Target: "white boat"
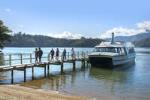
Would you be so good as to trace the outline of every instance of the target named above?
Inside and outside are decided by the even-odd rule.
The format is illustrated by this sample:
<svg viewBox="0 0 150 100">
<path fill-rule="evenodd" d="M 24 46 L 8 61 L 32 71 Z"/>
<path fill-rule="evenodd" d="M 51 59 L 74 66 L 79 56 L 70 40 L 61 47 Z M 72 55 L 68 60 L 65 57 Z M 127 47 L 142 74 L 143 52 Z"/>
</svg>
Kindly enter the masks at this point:
<svg viewBox="0 0 150 100">
<path fill-rule="evenodd" d="M 130 63 L 136 62 L 135 61 L 135 54 L 134 45 L 132 43 L 128 42 L 125 43 L 121 42 L 115 42 L 114 39 L 114 33 L 112 34 L 112 38 L 111 42 L 101 42 L 99 45 L 95 46 L 95 47 L 92 53 L 90 54 L 89 55 L 89 60 L 92 66 L 99 66 L 108 67 L 112 67 L 125 64 Z"/>
</svg>

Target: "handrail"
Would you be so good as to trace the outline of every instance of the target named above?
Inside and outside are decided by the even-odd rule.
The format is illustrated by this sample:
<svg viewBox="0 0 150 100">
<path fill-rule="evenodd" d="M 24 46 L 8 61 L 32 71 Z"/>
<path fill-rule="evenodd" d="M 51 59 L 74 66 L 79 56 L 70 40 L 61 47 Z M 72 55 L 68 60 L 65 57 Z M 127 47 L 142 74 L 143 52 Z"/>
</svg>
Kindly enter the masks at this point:
<svg viewBox="0 0 150 100">
<path fill-rule="evenodd" d="M 35 53 L 16 53 L 10 54 L 6 53 L 8 54 L 3 54 L 3 58 L 0 58 L 0 61 L 4 62 L 5 64 L 1 65 L 3 66 L 4 65 L 9 65 L 9 66 L 13 65 L 14 60 L 16 63 L 14 64 L 23 64 L 28 61 L 28 62 L 32 63 L 36 61 L 32 61 L 35 59 Z M 75 58 L 78 59 L 87 57 L 87 56 L 89 53 L 89 51 L 79 51 L 75 52 Z M 42 60 L 45 61 L 50 61 L 51 59 L 50 60 L 51 55 L 48 53 L 44 53 L 42 57 Z M 73 59 L 72 56 L 71 52 L 66 52 L 66 59 Z M 62 61 L 63 60 L 62 56 L 62 52 L 59 52 L 59 57 L 57 59 L 58 60 Z M 54 56 L 54 60 L 56 60 L 56 56 L 55 54 Z M 7 62 L 7 64 L 6 63 Z"/>
</svg>

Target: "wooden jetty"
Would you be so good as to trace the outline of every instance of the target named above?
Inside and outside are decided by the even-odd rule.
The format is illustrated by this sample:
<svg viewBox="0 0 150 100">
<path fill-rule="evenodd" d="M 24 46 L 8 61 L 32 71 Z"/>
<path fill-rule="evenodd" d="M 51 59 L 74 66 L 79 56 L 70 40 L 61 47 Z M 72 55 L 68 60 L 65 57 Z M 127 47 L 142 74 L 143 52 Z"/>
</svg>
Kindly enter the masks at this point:
<svg viewBox="0 0 150 100">
<path fill-rule="evenodd" d="M 37 62 L 35 62 L 35 57 L 32 57 L 33 54 L 16 54 L 19 55 L 19 58 L 12 59 L 12 54 L 9 54 L 9 60 L 5 60 L 9 62 L 9 65 L 1 66 L 0 67 L 0 72 L 12 71 L 11 72 L 11 84 L 15 83 L 14 82 L 14 72 L 15 70 L 19 71 L 23 71 L 24 73 L 24 82 L 26 82 L 26 80 L 27 68 L 31 68 L 32 69 L 31 73 L 32 71 L 32 80 L 34 80 L 34 68 L 37 67 L 44 68 L 44 77 L 50 76 L 49 75 L 50 65 L 60 65 L 61 73 L 65 72 L 64 71 L 64 63 L 72 63 L 73 66 L 72 71 L 75 71 L 76 67 L 76 61 L 81 61 L 84 65 L 84 67 L 86 62 L 88 65 L 88 54 L 87 50 L 86 52 L 77 52 L 75 58 L 72 58 L 70 53 L 68 52 L 65 60 L 64 61 L 60 55 L 59 58 L 60 59 L 50 60 L 50 56 L 46 56 L 42 57 L 47 59 L 47 61 Z M 18 61 L 19 59 L 20 64 L 12 64 L 12 61 L 16 61 L 16 60 Z M 23 63 L 24 60 L 29 60 L 30 63 Z M 25 55 L 29 55 L 28 59 L 27 56 L 25 59 L 23 56 Z M 49 55 L 48 53 L 47 55 Z M 33 62 L 34 60 L 34 64 Z"/>
</svg>

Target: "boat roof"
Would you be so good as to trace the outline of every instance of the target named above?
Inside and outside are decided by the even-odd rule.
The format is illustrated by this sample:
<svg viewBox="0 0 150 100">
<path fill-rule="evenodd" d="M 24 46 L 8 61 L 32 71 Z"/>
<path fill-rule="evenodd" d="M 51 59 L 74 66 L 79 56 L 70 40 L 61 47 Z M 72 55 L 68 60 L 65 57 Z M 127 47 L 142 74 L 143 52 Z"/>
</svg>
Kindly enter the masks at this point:
<svg viewBox="0 0 150 100">
<path fill-rule="evenodd" d="M 96 47 L 134 47 L 134 45 L 130 42 L 123 43 L 121 42 L 114 42 L 113 44 L 110 42 L 101 42 L 100 44 L 95 46 Z"/>
</svg>

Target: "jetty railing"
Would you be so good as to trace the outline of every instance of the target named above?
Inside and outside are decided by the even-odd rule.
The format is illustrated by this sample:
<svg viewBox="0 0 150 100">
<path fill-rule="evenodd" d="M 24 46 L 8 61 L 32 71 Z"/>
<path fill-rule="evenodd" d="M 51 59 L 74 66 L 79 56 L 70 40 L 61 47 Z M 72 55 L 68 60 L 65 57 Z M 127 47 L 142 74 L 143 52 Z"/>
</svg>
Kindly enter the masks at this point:
<svg viewBox="0 0 150 100">
<path fill-rule="evenodd" d="M 34 68 L 37 67 L 44 68 L 44 77 L 49 76 L 50 65 L 60 65 L 61 73 L 64 73 L 64 63 L 72 63 L 73 66 L 72 69 L 74 72 L 76 68 L 76 61 L 81 61 L 84 66 L 86 61 L 88 65 L 88 56 L 89 52 L 88 51 L 84 52 L 83 51 L 81 52 L 75 52 L 75 57 L 72 57 L 71 53 L 69 52 L 67 52 L 66 56 L 66 60 L 62 59 L 62 54 L 61 52 L 59 56 L 57 60 L 55 55 L 53 60 L 49 58 L 52 57 L 47 53 L 43 54 L 43 56 L 41 62 L 36 62 L 35 59 L 35 55 L 34 53 L 14 54 L 9 54 L 1 56 L 1 60 L 4 60 L 1 62 L 4 62 L 3 66 L 0 66 L 0 72 L 11 71 L 11 82 L 13 85 L 14 81 L 14 70 L 21 71 L 25 72 L 24 73 L 24 82 L 26 82 L 26 70 L 27 68 L 31 68 L 32 72 L 31 70 L 32 75 L 32 79 L 34 79 Z"/>
<path fill-rule="evenodd" d="M 0 67 L 3 66 L 11 66 L 17 64 L 28 64 L 39 63 L 35 61 L 35 54 L 33 53 L 15 53 L 13 54 L 5 54 L 1 55 L 0 62 L 1 62 Z M 63 56 L 61 51 L 59 54 L 59 56 L 57 60 L 56 55 L 54 55 L 54 59 L 52 61 L 51 56 L 49 53 L 44 53 L 41 59 L 41 62 L 50 62 L 61 61 L 63 60 Z M 89 53 L 89 51 L 78 51 L 76 52 L 75 53 L 75 59 L 80 59 L 87 58 Z M 64 60 L 69 60 L 73 59 L 72 56 L 71 52 L 66 52 L 66 59 Z"/>
</svg>

